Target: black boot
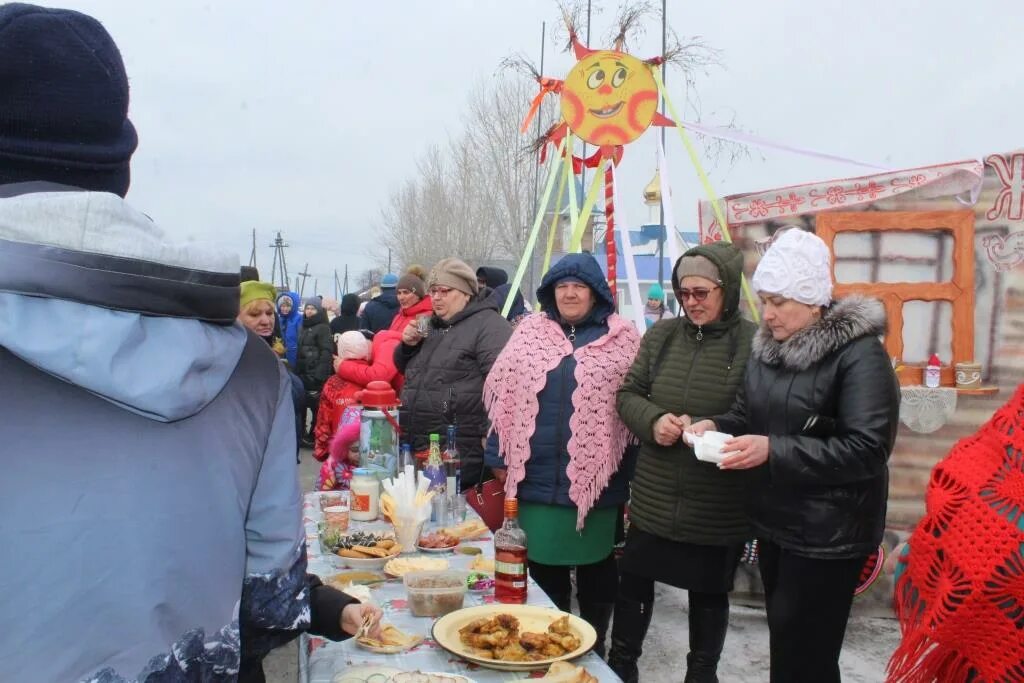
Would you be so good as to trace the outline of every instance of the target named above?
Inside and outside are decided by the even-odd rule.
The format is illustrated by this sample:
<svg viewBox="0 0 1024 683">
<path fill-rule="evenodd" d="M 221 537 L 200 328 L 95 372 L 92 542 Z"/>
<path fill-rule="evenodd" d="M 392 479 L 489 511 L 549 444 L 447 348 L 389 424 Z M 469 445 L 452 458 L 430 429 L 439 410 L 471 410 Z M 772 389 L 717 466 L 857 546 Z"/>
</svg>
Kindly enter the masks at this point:
<svg viewBox="0 0 1024 683">
<path fill-rule="evenodd" d="M 706 607 L 689 610 L 689 641 L 690 651 L 687 656 L 687 672 L 683 683 L 718 683 L 717 666 L 723 648 L 728 625 L 728 604 L 723 607 Z"/>
<path fill-rule="evenodd" d="M 609 625 L 615 607 L 615 603 L 580 601 L 579 606 L 581 617 L 593 626 L 597 634 L 597 639 L 593 651 L 604 660 L 606 651 L 605 643 Z"/>
<path fill-rule="evenodd" d="M 653 615 L 653 602 L 640 602 L 619 596 L 615 604 L 611 640 L 611 649 L 608 655 L 608 665 L 625 683 L 638 683 L 639 677 L 637 663 L 642 653 L 642 646 Z"/>
</svg>

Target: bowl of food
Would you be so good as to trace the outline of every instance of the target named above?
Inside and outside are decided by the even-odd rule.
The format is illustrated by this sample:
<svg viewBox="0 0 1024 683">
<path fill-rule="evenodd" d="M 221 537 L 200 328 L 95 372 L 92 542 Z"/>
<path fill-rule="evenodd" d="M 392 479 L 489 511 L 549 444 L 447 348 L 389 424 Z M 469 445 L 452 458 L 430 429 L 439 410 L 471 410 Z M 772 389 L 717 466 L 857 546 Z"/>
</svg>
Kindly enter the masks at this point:
<svg viewBox="0 0 1024 683">
<path fill-rule="evenodd" d="M 332 560 L 337 566 L 367 570 L 382 569 L 389 561 L 399 555 L 400 549 L 392 534 L 385 534 L 362 532 L 346 535 L 339 535 L 325 531 L 321 536 L 321 546 L 324 551 L 332 554 Z"/>
<path fill-rule="evenodd" d="M 462 609 L 467 588 L 465 572 L 451 570 L 423 571 L 406 573 L 402 579 L 406 589 L 410 610 L 414 617 L 437 617 Z"/>
<path fill-rule="evenodd" d="M 490 574 L 478 572 L 472 572 L 467 575 L 466 582 L 467 590 L 472 593 L 479 593 L 477 594 L 487 593 L 494 589 L 495 583 L 494 577 Z"/>
<path fill-rule="evenodd" d="M 449 552 L 455 549 L 459 544 L 459 539 L 441 530 L 420 537 L 417 543 L 417 547 L 420 551 L 430 553 L 440 553 Z"/>
</svg>

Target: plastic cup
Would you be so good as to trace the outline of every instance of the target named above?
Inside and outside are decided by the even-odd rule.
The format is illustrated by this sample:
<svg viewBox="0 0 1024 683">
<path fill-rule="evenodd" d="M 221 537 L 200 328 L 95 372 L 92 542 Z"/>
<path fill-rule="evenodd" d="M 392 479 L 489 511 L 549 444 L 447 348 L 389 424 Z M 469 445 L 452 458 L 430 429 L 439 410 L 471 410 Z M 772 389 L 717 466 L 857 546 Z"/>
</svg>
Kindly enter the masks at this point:
<svg viewBox="0 0 1024 683">
<path fill-rule="evenodd" d="M 415 521 L 407 519 L 396 519 L 394 525 L 397 540 L 401 549 L 401 553 L 413 553 L 417 552 L 417 545 L 424 525 L 424 521 Z"/>
</svg>

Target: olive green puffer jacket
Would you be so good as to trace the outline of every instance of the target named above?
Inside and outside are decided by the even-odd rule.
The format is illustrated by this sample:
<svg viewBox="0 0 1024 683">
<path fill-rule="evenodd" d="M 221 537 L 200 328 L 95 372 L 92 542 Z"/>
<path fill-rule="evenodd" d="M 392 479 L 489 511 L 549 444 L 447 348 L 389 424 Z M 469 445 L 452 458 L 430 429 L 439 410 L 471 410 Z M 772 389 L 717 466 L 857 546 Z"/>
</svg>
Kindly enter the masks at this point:
<svg viewBox="0 0 1024 683">
<path fill-rule="evenodd" d="M 741 318 L 738 312 L 742 258 L 740 252 L 730 245 L 721 242 L 693 248 L 683 255 L 702 255 L 718 265 L 725 297 L 721 319 L 699 328 L 685 318 L 659 321 L 644 336 L 640 350 L 617 396 L 618 412 L 628 427 L 642 442 L 632 486 L 630 520 L 641 530 L 668 539 L 706 545 L 732 545 L 750 539 L 750 530 L 744 510 L 746 471 L 720 471 L 715 464 L 698 461 L 691 448 L 681 441 L 670 447 L 661 447 L 653 439 L 653 424 L 665 413 L 690 415 L 694 420 L 728 410 L 742 382 L 756 325 Z M 678 288 L 675 273 L 678 263 L 673 270 L 673 290 Z"/>
</svg>

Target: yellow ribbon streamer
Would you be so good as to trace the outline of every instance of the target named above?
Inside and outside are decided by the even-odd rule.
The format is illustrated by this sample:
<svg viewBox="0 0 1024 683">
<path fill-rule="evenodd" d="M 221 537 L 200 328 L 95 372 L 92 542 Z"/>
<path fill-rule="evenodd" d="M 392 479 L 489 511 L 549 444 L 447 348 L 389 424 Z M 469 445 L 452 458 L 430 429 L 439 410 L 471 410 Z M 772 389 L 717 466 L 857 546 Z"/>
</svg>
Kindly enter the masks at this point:
<svg viewBox="0 0 1024 683">
<path fill-rule="evenodd" d="M 573 175 L 572 163 L 564 163 L 563 170 L 551 221 L 544 259 L 542 265 L 541 274 L 546 273 L 550 267 L 555 238 L 560 223 L 562 203 L 566 186 Z M 540 303 L 538 300 L 535 305 L 535 310 L 540 311 Z"/>
<path fill-rule="evenodd" d="M 570 169 L 570 178 L 572 181 L 569 185 L 569 207 L 570 211 L 569 216 L 571 225 L 575 226 L 579 218 L 579 209 L 575 183 L 573 177 L 575 173 L 571 162 L 574 154 L 575 137 L 571 133 L 567 133 L 568 142 L 567 147 L 567 159 Z"/>
<path fill-rule="evenodd" d="M 501 313 L 503 317 L 507 317 L 515 298 L 515 293 L 519 291 L 526 269 L 534 251 L 544 215 L 548 206 L 554 186 L 554 182 L 559 173 L 565 148 L 565 140 L 563 140 L 558 149 L 552 163 L 546 183 L 544 193 L 522 257 L 511 284 L 511 288 Z"/>
<path fill-rule="evenodd" d="M 678 115 L 664 85 L 659 68 L 652 68 L 651 71 L 671 116 L 676 123 L 676 127 L 714 212 L 725 240 L 731 244 L 732 240 L 727 221 L 720 207 L 720 202 L 700 161 L 698 154 L 682 124 L 682 120 Z M 746 298 L 752 319 L 755 323 L 760 321 L 759 313 L 754 296 L 744 273 L 741 272 L 741 287 Z"/>
<path fill-rule="evenodd" d="M 582 250 L 582 238 L 587 226 L 588 220 L 595 204 L 603 177 L 603 173 L 595 172 L 593 181 L 573 230 L 572 239 L 570 245 L 570 252 L 577 253 Z"/>
</svg>

